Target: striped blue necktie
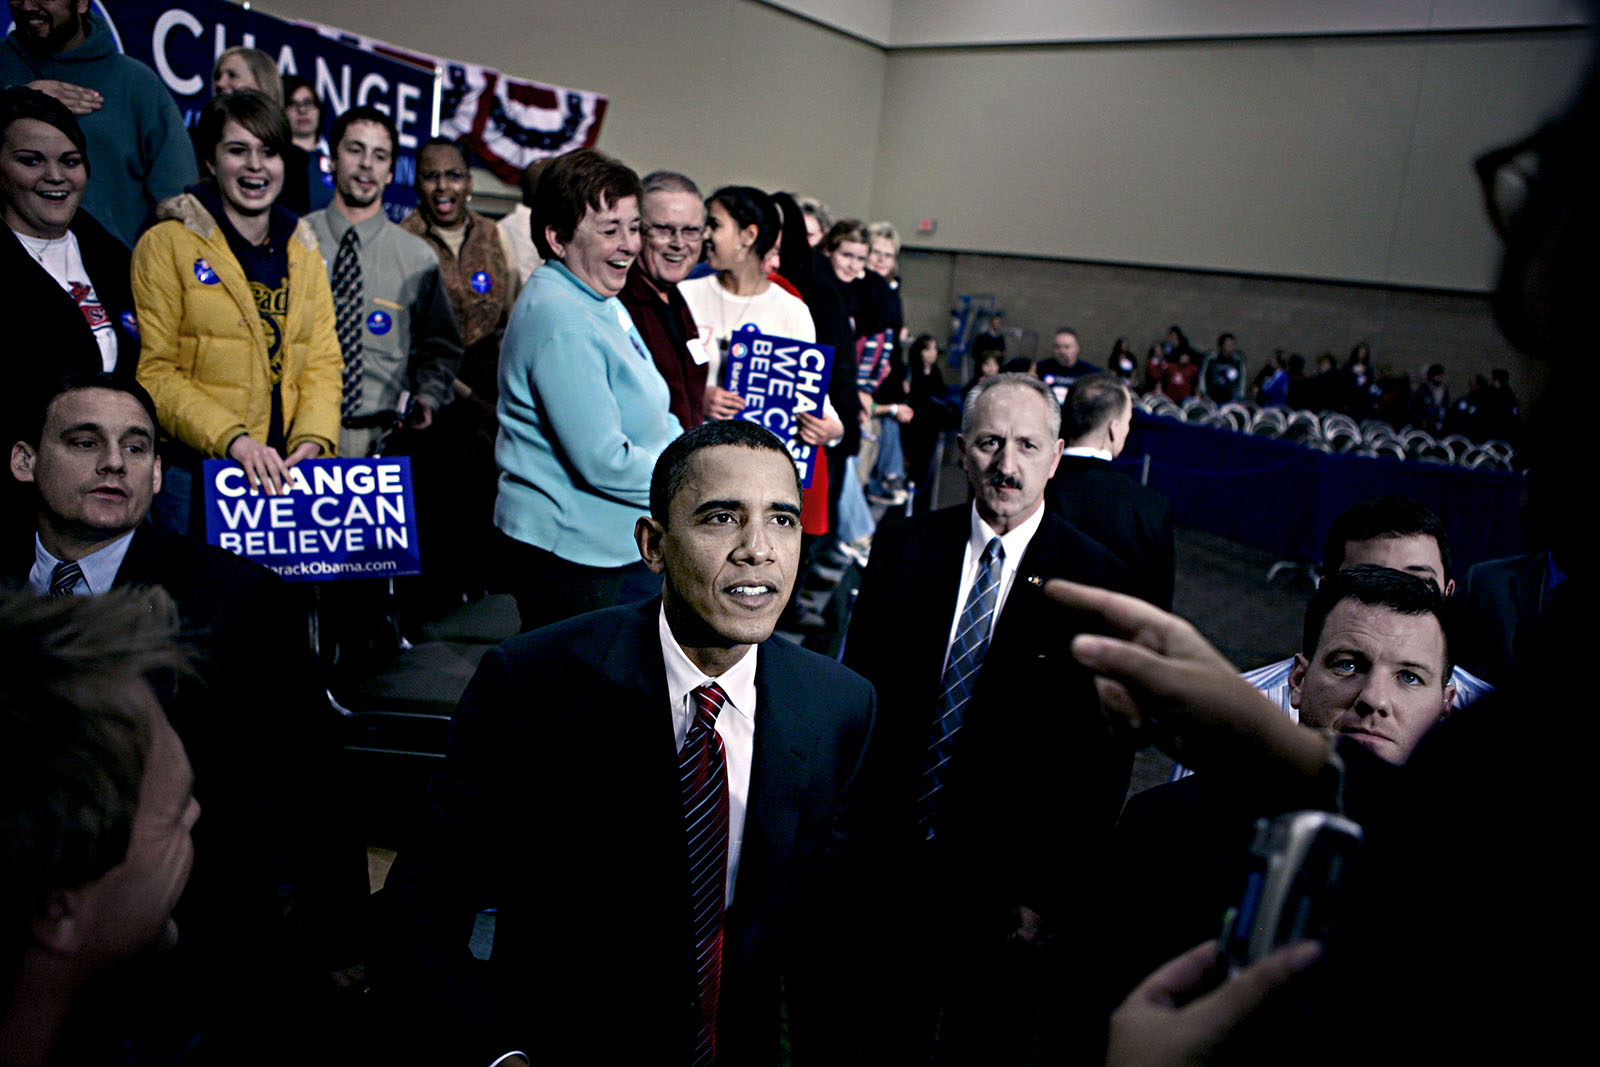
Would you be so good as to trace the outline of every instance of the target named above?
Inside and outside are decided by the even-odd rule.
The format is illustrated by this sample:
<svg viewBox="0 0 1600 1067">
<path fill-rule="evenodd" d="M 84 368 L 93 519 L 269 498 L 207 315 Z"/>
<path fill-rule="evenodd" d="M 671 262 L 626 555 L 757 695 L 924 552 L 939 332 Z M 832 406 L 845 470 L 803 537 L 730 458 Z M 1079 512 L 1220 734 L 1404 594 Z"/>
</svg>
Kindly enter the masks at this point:
<svg viewBox="0 0 1600 1067">
<path fill-rule="evenodd" d="M 980 567 L 962 613 L 943 675 L 936 717 L 930 730 L 927 760 L 922 778 L 922 793 L 918 801 L 918 821 L 928 841 L 935 837 L 935 798 L 942 785 L 953 750 L 953 738 L 962 725 L 964 708 L 971 696 L 992 632 L 1004 555 L 1001 539 L 994 536 L 985 547 Z"/>
<path fill-rule="evenodd" d="M 53 569 L 48 592 L 51 597 L 64 597 L 73 595 L 78 583 L 84 580 L 80 565 L 76 562 L 57 562 Z"/>
</svg>

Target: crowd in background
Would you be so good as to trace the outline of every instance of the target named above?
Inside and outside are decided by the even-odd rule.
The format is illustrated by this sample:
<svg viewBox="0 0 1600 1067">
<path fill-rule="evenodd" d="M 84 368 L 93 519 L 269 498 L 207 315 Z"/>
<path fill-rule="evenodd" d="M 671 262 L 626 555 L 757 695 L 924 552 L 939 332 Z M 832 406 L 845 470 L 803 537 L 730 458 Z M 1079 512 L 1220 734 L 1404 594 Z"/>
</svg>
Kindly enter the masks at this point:
<svg viewBox="0 0 1600 1067">
<path fill-rule="evenodd" d="M 1469 833 L 1430 834 L 1411 780 L 1458 797 L 1476 789 L 1424 736 L 1460 708 L 1457 644 L 1448 543 L 1429 515 L 1330 535 L 1330 581 L 1309 608 L 1302 654 L 1286 670 L 1302 730 L 1172 615 L 1171 513 L 1126 486 L 1064 492 L 1125 446 L 1135 392 L 1327 410 L 1478 438 L 1521 439 L 1519 404 L 1499 369 L 1453 400 L 1437 363 L 1416 384 L 1375 366 L 1364 341 L 1344 360 L 1277 354 L 1253 375 L 1231 333 L 1202 354 L 1176 325 L 1141 359 L 1118 337 L 1103 369 L 1083 361 L 1076 331 L 1058 328 L 1047 359 L 1008 359 L 1000 312 L 970 339 L 971 379 L 948 382 L 938 339 L 906 331 L 893 225 L 838 217 L 815 198 L 632 166 L 590 147 L 538 163 L 505 226 L 473 211 L 469 153 L 440 137 L 419 150 L 416 212 L 397 226 L 382 211 L 400 140 L 387 114 L 369 107 L 329 116 L 312 88 L 247 47 L 217 57 L 213 97 L 187 132 L 154 75 L 112 50 L 86 3 L 11 0 L 19 22 L 0 56 L 0 215 L 9 230 L 4 307 L 14 375 L 0 411 L 12 471 L 0 496 L 7 583 L 36 596 L 0 598 L 6 641 L 5 906 L 16 958 L 1 960 L 0 1059 L 21 1064 L 93 1059 L 102 1030 L 73 1023 L 93 1011 L 135 1062 L 205 1062 L 219 1051 L 266 1060 L 313 1037 L 332 1055 L 360 1055 L 370 960 L 447 944 L 448 958 L 386 962 L 426 991 L 385 1024 L 428 1032 L 432 1008 L 481 1037 L 484 1065 L 526 1057 L 495 1027 L 551 1000 L 618 1029 L 603 1040 L 699 1063 L 764 1061 L 780 1042 L 888 1060 L 907 1051 L 1021 1062 L 1034 1035 L 1052 1056 L 1099 1058 L 1111 1004 L 1110 1061 L 1194 1063 L 1317 951 L 1286 949 L 1214 991 L 1205 951 L 1037 1012 L 1065 987 L 1056 938 L 1108 952 L 1107 929 L 1075 929 L 1100 896 L 1082 875 L 1105 861 L 1133 750 L 1098 717 L 1100 702 L 1176 750 L 1289 802 L 1370 810 L 1388 861 L 1422 841 L 1438 867 L 1393 862 L 1389 884 L 1443 898 L 1437 870 L 1471 870 Z M 347 582 L 322 605 L 347 665 L 406 627 L 494 589 L 514 594 L 524 635 L 487 656 L 456 721 L 449 769 L 427 796 L 438 811 L 388 901 L 441 907 L 386 919 L 391 940 L 369 939 L 359 845 L 341 819 L 327 694 L 283 582 L 201 544 L 200 461 L 231 458 L 259 493 L 284 493 L 296 465 L 316 457 L 411 455 L 431 566 L 397 609 L 377 583 Z M 748 329 L 833 349 L 824 394 L 780 444 L 745 423 L 728 371 L 739 336 Z M 846 666 L 766 642 L 807 568 L 830 560 L 868 568 Z M 141 997 L 99 1005 L 82 990 L 112 962 L 171 938 L 174 906 L 192 933 Z M 1526 561 L 1564 637 L 1587 554 L 1564 543 Z M 707 777 L 726 780 L 714 872 L 679 837 Z M 633 730 L 632 685 L 643 675 L 688 710 L 675 732 Z M 1373 989 L 1393 911 L 1329 964 Z M 1407 977 L 1432 980 L 1466 956 L 1441 923 L 1422 924 L 1434 957 L 1406 959 Z M 955 429 L 972 503 L 935 509 L 943 443 Z M 1355 648 L 1377 611 L 1381 627 L 1426 622 L 1422 653 L 1390 665 L 1393 642 Z M 499 908 L 505 900 L 608 901 L 598 916 Z M 1062 516 L 1126 493 L 1105 533 Z M 476 847 L 487 822 L 516 831 L 512 859 Z M 690 1053 L 650 1028 L 629 1024 L 635 1011 L 689 1033 Z M 601 1037 L 553 1024 L 551 1047 L 583 1050 Z M 630 987 L 674 989 L 691 973 L 692 1011 Z M 880 541 L 871 500 L 912 513 Z M 1506 688 L 1549 655 L 1536 644 L 1505 668 Z M 1416 706 L 1419 725 L 1401 740 L 1374 735 Z M 1147 506 L 1164 548 L 1127 529 Z M 586 980 L 543 973 L 548 946 Z M 1390 693 L 1339 699 L 1369 673 Z M 790 454 L 810 463 L 809 485 L 792 486 Z M 1504 757 L 1519 782 L 1533 773 L 1521 749 Z M 1030 678 L 1025 695 L 997 688 L 996 675 Z M 873 915 L 845 914 L 848 892 L 861 892 Z M 1465 714 L 1468 751 L 1492 748 Z M 1419 1009 L 1432 1024 L 1450 997 L 1440 992 Z M 133 576 L 171 595 L 116 591 Z M 995 1040 L 987 1013 L 1020 1025 Z M 894 798 L 855 795 L 894 778 Z M 664 882 L 633 885 L 640 863 Z"/>
</svg>

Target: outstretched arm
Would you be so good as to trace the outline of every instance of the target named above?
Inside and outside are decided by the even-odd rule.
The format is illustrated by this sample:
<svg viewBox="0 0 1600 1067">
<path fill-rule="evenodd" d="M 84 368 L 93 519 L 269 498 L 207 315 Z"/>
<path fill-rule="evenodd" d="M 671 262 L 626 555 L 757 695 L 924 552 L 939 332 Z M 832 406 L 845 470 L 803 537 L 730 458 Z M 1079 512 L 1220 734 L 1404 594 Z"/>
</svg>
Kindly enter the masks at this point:
<svg viewBox="0 0 1600 1067">
<path fill-rule="evenodd" d="M 1064 606 L 1096 615 L 1113 636 L 1081 635 L 1073 641 L 1073 656 L 1095 672 L 1100 700 L 1110 715 L 1188 766 L 1251 776 L 1256 781 L 1297 791 L 1313 785 L 1326 766 L 1331 743 L 1325 736 L 1292 723 L 1274 704 L 1242 679 L 1234 667 L 1187 621 L 1133 597 L 1055 579 L 1045 586 L 1046 595 Z"/>
</svg>

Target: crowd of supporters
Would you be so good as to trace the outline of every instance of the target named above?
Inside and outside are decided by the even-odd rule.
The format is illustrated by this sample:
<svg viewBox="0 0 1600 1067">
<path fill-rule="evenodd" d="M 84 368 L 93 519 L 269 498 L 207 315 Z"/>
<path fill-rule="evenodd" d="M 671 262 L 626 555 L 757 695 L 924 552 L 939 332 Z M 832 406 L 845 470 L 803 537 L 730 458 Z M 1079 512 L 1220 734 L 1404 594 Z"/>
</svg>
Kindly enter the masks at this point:
<svg viewBox="0 0 1600 1067">
<path fill-rule="evenodd" d="M 1107 898 L 1132 745 L 1099 718 L 1101 703 L 1228 788 L 1179 805 L 1178 822 L 1214 802 L 1231 835 L 1291 806 L 1343 807 L 1375 820 L 1381 882 L 1435 901 L 1476 858 L 1470 832 L 1424 833 L 1433 798 L 1472 791 L 1430 730 L 1482 757 L 1494 746 L 1469 705 L 1490 688 L 1460 666 L 1464 653 L 1496 661 L 1495 712 L 1551 653 L 1511 631 L 1559 625 L 1564 650 L 1589 551 L 1564 540 L 1509 567 L 1549 594 L 1524 608 L 1480 573 L 1474 618 L 1460 605 L 1439 520 L 1404 501 L 1371 501 L 1336 522 L 1300 655 L 1284 667 L 1290 709 L 1263 700 L 1170 608 L 1174 571 L 1170 509 L 1105 470 L 1126 444 L 1134 393 L 1303 408 L 1517 443 L 1521 416 L 1504 370 L 1452 398 L 1437 363 L 1414 386 L 1358 343 L 1344 362 L 1278 353 L 1254 374 L 1232 333 L 1202 353 L 1175 324 L 1141 361 L 1120 336 L 1102 368 L 1083 360 L 1076 331 L 1058 328 L 1048 358 L 1009 360 L 999 312 L 971 339 L 972 378 L 950 382 L 938 340 L 907 333 L 892 224 L 837 217 L 815 198 L 634 167 L 587 147 L 529 168 L 521 238 L 474 211 L 468 152 L 439 138 L 418 153 L 416 214 L 395 226 L 381 212 L 399 138 L 381 111 L 329 115 L 313 89 L 249 47 L 223 51 L 192 134 L 148 71 L 112 51 L 87 4 L 12 0 L 19 20 L 0 57 L 0 194 L 12 378 L 0 406 L 10 471 L 0 494 L 5 592 L 0 598 L 0 822 L 7 946 L 0 964 L 0 1062 L 328 1062 L 365 1053 L 372 1025 L 488 1065 L 540 1059 L 530 1040 L 601 1061 L 777 1063 L 780 1046 L 822 1062 L 1208 1062 L 1238 1023 L 1318 955 L 1294 946 L 1219 985 L 1206 949 L 1140 975 L 1184 944 L 1140 944 L 1150 958 L 1081 976 L 1120 925 L 1155 929 Z M 270 573 L 201 543 L 201 461 L 234 460 L 254 492 L 279 495 L 307 459 L 409 454 L 436 562 L 396 607 L 372 579 L 323 602 L 345 656 L 490 590 L 514 593 L 524 634 L 487 656 L 454 723 L 448 769 L 425 798 L 429 818 L 380 907 L 368 908 L 358 835 L 346 823 L 324 667 L 312 657 L 298 603 Z M 743 329 L 833 348 L 831 373 L 785 443 L 737 418 L 747 402 L 728 374 Z M 844 667 L 769 639 L 810 565 L 859 562 L 867 576 Z M 1512 978 L 1452 942 L 1447 923 L 1418 920 L 1431 955 L 1404 958 L 1404 976 L 1444 987 L 1420 999 L 1417 1031 L 1437 1032 L 1460 963 L 1479 1007 Z M 1402 923 L 1372 893 L 1353 900 L 1359 931 L 1321 974 L 1369 989 Z M 944 444 L 954 430 L 971 503 L 935 509 Z M 1340 1020 L 1324 1001 L 1270 1029 L 1277 1043 Z M 1497 874 L 1444 915 L 1525 892 Z M 137 990 L 102 982 L 158 944 Z M 1342 1053 L 1389 1035 L 1372 1023 L 1328 1044 Z M 1533 779 L 1532 750 L 1498 754 L 1516 782 Z M 907 512 L 879 542 L 870 498 Z M 1153 838 L 1163 813 L 1153 799 L 1136 818 Z M 1576 273 L 1569 248 L 1533 248 Z M 1530 299 L 1527 316 L 1577 316 Z"/>
</svg>

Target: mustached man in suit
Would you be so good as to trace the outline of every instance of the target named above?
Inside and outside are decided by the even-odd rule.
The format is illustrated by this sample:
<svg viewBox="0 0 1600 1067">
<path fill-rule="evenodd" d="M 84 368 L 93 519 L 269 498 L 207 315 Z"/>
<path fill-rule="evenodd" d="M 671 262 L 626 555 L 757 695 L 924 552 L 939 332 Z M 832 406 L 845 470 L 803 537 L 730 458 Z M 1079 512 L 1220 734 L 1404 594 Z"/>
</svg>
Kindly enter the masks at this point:
<svg viewBox="0 0 1600 1067">
<path fill-rule="evenodd" d="M 514 638 L 486 656 L 456 709 L 447 772 L 433 785 L 431 822 L 413 845 L 402 848 L 381 897 L 393 959 L 379 976 L 406 1007 L 416 1045 L 437 1041 L 453 1063 L 594 1062 L 676 1064 L 778 1063 L 781 988 L 795 1062 L 841 1062 L 822 1030 L 845 1027 L 852 1004 L 843 991 L 859 972 L 836 914 L 857 891 L 846 873 L 857 779 L 875 710 L 871 687 L 834 663 L 770 636 L 795 581 L 800 551 L 800 489 L 793 460 L 777 438 L 753 423 L 731 420 L 703 423 L 665 448 L 652 473 L 650 517 L 638 519 L 636 536 L 643 561 L 664 580 L 661 598 L 592 612 Z"/>
<path fill-rule="evenodd" d="M 162 1005 L 155 1028 L 178 1036 L 199 1033 L 211 1047 L 251 1063 L 295 1042 L 300 1025 L 321 1026 L 343 990 L 361 979 L 359 920 L 368 893 L 363 850 L 343 820 L 333 762 L 338 752 L 337 726 L 306 639 L 306 621 L 285 584 L 268 570 L 219 549 L 162 531 L 146 520 L 162 481 L 154 406 L 146 390 L 130 379 L 99 373 L 65 376 L 42 396 L 24 436 L 9 448 L 10 473 L 35 500 L 35 522 L 4 533 L 5 578 L 39 595 L 90 597 L 130 586 L 163 586 L 177 605 L 183 640 L 197 653 L 198 677 L 166 702 L 167 713 L 194 766 L 194 794 L 208 814 L 194 836 L 199 859 L 176 914 L 187 935 L 172 955 L 171 984 L 150 982 L 147 992 Z M 298 1022 L 261 1031 L 260 1020 L 267 1013 Z"/>
<path fill-rule="evenodd" d="M 1139 578 L 1140 597 L 1168 611 L 1171 607 L 1174 587 L 1175 560 L 1171 502 L 1113 468 L 1111 461 L 1120 456 L 1128 441 L 1132 422 L 1133 396 L 1127 385 L 1114 373 L 1102 372 L 1079 378 L 1070 389 L 1064 408 L 1069 443 L 1045 493 L 1049 510 L 1111 551 Z"/>
<path fill-rule="evenodd" d="M 1024 1053 L 1044 994 L 1040 973 L 1051 931 L 1066 929 L 1096 883 L 1099 862 L 1129 781 L 1130 754 L 1109 735 L 1088 675 L 1076 667 L 1067 646 L 1081 627 L 1076 615 L 1055 611 L 1042 595 L 1041 580 L 1070 573 L 1090 583 L 1130 591 L 1134 578 L 1109 551 L 1046 511 L 1043 491 L 1061 456 L 1060 407 L 1048 386 L 1027 374 L 1002 374 L 983 379 L 966 395 L 959 445 L 974 497 L 972 504 L 944 509 L 878 532 L 848 636 L 845 662 L 873 682 L 882 703 L 874 780 L 876 827 L 882 834 L 881 910 L 896 917 L 885 938 L 884 1056 L 918 1063 L 938 1040 L 938 1055 L 952 1062 L 1012 1063 Z"/>
</svg>

